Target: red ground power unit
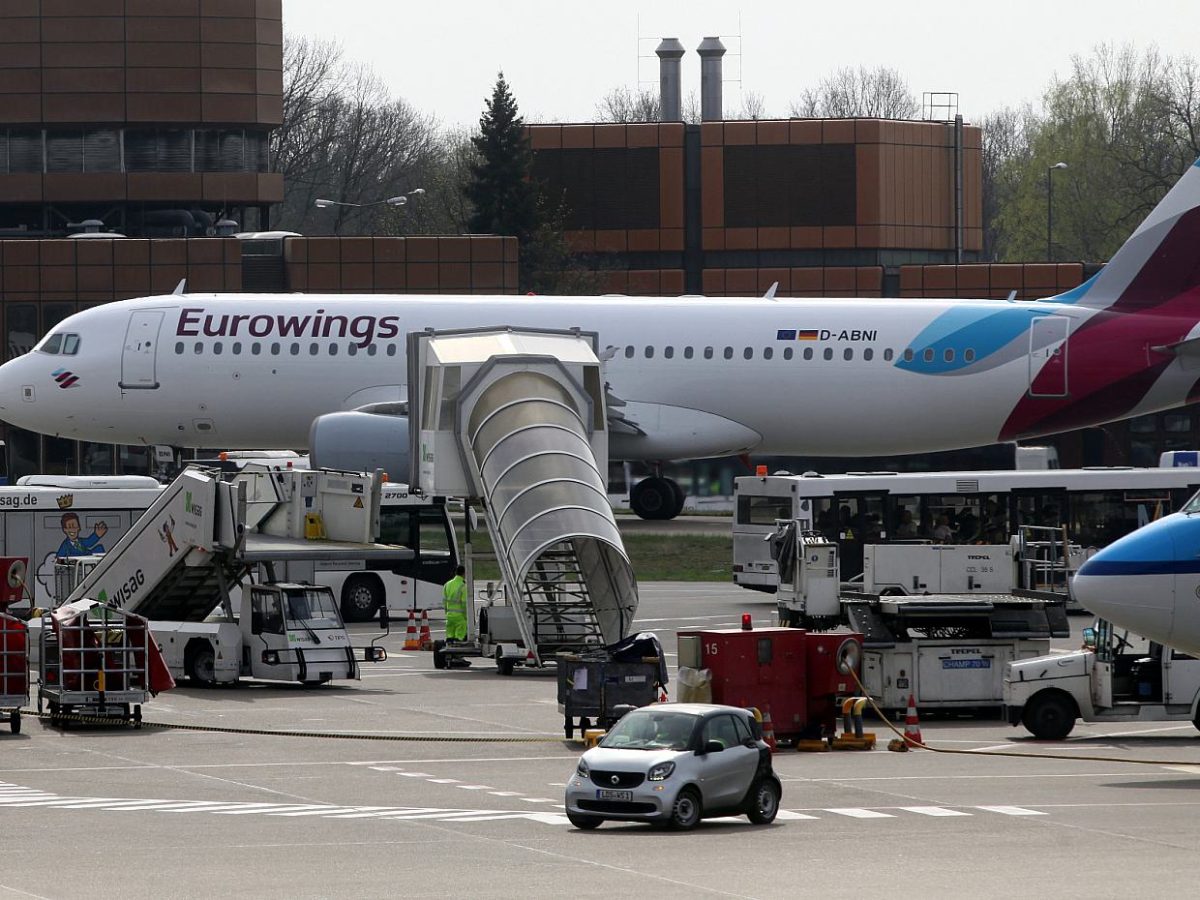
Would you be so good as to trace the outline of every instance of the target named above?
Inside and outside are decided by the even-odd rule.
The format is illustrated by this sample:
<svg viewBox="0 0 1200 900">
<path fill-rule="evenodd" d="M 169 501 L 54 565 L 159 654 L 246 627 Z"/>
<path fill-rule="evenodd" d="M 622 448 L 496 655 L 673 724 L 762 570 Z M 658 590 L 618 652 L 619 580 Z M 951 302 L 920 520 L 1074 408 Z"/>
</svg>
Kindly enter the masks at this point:
<svg viewBox="0 0 1200 900">
<path fill-rule="evenodd" d="M 679 632 L 679 665 L 708 669 L 712 672 L 712 698 L 714 703 L 769 710 L 774 731 L 778 739 L 816 738 L 835 733 L 840 699 L 858 692 L 852 678 L 838 671 L 839 661 L 849 658 L 856 666 L 861 657 L 861 635 L 854 633 L 814 633 L 794 628 L 774 627 L 748 630 L 728 629 Z"/>
</svg>

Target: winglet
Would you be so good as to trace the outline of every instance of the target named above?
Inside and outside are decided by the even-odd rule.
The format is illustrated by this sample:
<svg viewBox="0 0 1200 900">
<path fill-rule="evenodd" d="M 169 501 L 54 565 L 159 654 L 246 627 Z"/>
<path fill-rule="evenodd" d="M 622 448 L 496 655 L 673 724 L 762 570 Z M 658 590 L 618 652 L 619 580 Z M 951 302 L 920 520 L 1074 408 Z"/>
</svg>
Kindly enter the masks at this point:
<svg viewBox="0 0 1200 900">
<path fill-rule="evenodd" d="M 774 300 L 776 297 L 776 293 L 779 286 L 779 282 L 775 280 L 763 296 L 763 299 Z"/>
<path fill-rule="evenodd" d="M 172 293 L 174 295 L 183 295 L 186 290 L 186 277 L 179 281 Z"/>
</svg>

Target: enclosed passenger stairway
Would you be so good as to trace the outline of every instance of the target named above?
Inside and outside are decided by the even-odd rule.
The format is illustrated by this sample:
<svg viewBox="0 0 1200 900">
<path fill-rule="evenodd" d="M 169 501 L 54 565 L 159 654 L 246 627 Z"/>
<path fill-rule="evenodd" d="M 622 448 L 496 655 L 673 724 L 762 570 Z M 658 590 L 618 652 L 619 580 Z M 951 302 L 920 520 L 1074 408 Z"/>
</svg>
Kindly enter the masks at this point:
<svg viewBox="0 0 1200 900">
<path fill-rule="evenodd" d="M 606 494 L 607 439 L 603 384 L 593 335 L 576 332 L 540 332 L 487 329 L 475 331 L 412 334 L 409 338 L 409 391 L 414 423 L 412 457 L 417 462 L 413 480 L 427 493 L 480 499 L 504 581 L 525 645 L 537 662 L 561 652 L 578 652 L 610 645 L 630 633 L 637 606 L 637 585 Z"/>
</svg>

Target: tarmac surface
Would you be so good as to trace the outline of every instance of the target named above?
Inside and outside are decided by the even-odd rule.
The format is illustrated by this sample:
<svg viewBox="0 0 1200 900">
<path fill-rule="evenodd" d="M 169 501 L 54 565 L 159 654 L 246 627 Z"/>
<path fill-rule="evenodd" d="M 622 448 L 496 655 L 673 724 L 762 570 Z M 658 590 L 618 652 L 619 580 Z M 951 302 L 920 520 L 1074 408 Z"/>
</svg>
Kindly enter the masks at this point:
<svg viewBox="0 0 1200 900">
<path fill-rule="evenodd" d="M 354 682 L 317 688 L 261 683 L 209 690 L 185 684 L 146 705 L 147 720 L 208 726 L 420 738 L 429 740 L 357 740 L 81 726 L 62 731 L 30 718 L 19 737 L 0 729 L 0 830 L 6 855 L 0 870 L 0 897 L 409 897 L 768 898 L 873 894 L 932 897 L 1187 895 L 1194 889 L 1194 855 L 1200 847 L 1200 735 L 1187 723 L 1080 726 L 1065 743 L 1039 742 L 997 720 L 922 717 L 923 737 L 935 745 L 969 753 L 778 753 L 774 764 L 784 783 L 783 811 L 774 826 L 756 828 L 743 819 L 705 822 L 691 834 L 609 823 L 594 832 L 575 831 L 562 816 L 562 793 L 581 748 L 563 740 L 553 672 L 524 671 L 506 679 L 480 660 L 469 671 L 434 671 L 429 653 L 403 653 L 400 630 L 384 641 L 393 654 Z M 659 632 L 673 664 L 676 628 L 734 626 L 745 609 L 769 625 L 774 601 L 724 584 L 643 584 L 640 626 Z M 514 742 L 438 742 L 483 735 Z M 1017 752 L 1030 758 L 986 757 L 989 748 Z M 361 644 L 374 634 L 372 626 L 353 626 Z"/>
</svg>

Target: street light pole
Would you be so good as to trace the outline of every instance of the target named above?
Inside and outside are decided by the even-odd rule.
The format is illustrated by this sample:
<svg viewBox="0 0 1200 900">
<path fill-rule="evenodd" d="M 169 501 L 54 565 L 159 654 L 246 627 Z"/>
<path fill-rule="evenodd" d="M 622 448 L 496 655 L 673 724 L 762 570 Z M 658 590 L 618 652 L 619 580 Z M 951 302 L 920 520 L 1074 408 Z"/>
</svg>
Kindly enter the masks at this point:
<svg viewBox="0 0 1200 900">
<path fill-rule="evenodd" d="M 1067 163 L 1060 161 L 1048 167 L 1047 172 L 1047 222 L 1046 255 L 1047 261 L 1053 261 L 1052 241 L 1053 221 L 1053 170 L 1068 168 Z"/>
</svg>

